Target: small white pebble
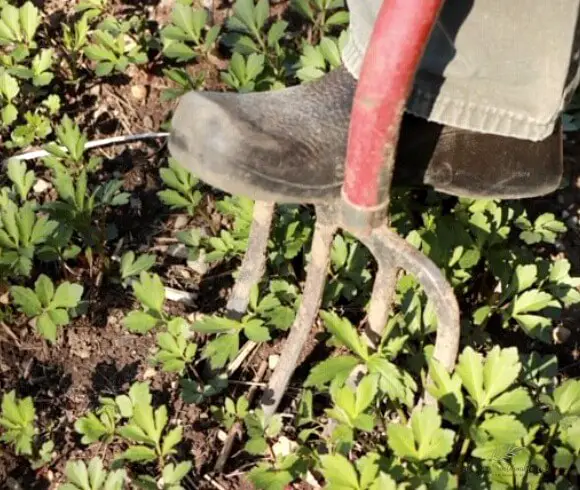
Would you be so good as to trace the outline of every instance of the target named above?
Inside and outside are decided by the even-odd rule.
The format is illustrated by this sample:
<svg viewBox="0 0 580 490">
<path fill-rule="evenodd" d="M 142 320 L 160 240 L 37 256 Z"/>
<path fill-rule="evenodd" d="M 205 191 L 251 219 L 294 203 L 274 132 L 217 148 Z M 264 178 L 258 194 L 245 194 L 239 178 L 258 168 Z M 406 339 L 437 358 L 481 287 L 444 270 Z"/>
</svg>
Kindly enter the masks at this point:
<svg viewBox="0 0 580 490">
<path fill-rule="evenodd" d="M 270 370 L 274 370 L 278 364 L 280 357 L 279 355 L 270 355 L 268 359 L 268 365 Z"/>
<path fill-rule="evenodd" d="M 227 438 L 227 433 L 222 430 L 219 430 L 217 434 L 217 438 L 222 442 L 226 442 L 225 441 Z"/>
<path fill-rule="evenodd" d="M 42 179 L 37 179 L 37 180 L 33 187 L 33 190 L 35 194 L 40 194 L 44 192 L 52 187 L 50 183 Z"/>
</svg>

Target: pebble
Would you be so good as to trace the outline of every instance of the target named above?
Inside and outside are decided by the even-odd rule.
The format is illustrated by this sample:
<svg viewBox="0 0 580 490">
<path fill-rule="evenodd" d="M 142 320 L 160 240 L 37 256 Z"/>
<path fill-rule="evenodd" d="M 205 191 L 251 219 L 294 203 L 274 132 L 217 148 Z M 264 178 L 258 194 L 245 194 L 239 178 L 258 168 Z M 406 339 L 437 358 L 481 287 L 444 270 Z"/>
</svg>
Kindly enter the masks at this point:
<svg viewBox="0 0 580 490">
<path fill-rule="evenodd" d="M 137 100 L 141 101 L 145 99 L 147 94 L 147 90 L 145 86 L 143 85 L 133 85 L 131 88 L 131 93 L 133 97 Z"/>
<path fill-rule="evenodd" d="M 556 344 L 560 344 L 564 343 L 569 339 L 571 334 L 570 330 L 565 327 L 559 326 L 553 330 L 553 339 Z"/>
<path fill-rule="evenodd" d="M 50 183 L 44 180 L 39 178 L 36 182 L 33 187 L 33 190 L 35 194 L 40 194 L 44 192 L 52 187 Z"/>
<path fill-rule="evenodd" d="M 274 370 L 278 364 L 280 357 L 279 355 L 273 354 L 274 355 L 270 355 L 268 359 L 268 365 L 270 370 Z"/>
<path fill-rule="evenodd" d="M 178 244 L 173 244 L 168 247 L 167 251 L 168 255 L 169 255 L 176 258 L 185 259 L 187 258 L 189 254 L 187 248 L 184 244 L 180 243 Z"/>
<path fill-rule="evenodd" d="M 179 215 L 175 220 L 174 225 L 174 229 L 181 229 L 185 227 L 188 223 L 190 218 L 186 215 Z"/>
<path fill-rule="evenodd" d="M 206 274 L 209 269 L 209 264 L 205 260 L 205 253 L 201 250 L 198 257 L 196 261 L 187 261 L 187 266 L 195 272 L 200 275 Z"/>
</svg>

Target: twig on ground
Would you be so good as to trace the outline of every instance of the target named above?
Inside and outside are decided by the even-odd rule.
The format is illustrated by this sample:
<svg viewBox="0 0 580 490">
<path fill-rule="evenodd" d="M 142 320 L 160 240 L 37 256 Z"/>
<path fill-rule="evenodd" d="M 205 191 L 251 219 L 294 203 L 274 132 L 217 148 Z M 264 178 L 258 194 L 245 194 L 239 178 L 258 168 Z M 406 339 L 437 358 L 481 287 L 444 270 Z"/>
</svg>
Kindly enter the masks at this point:
<svg viewBox="0 0 580 490">
<path fill-rule="evenodd" d="M 241 422 L 237 421 L 230 429 L 214 468 L 216 472 L 221 473 L 231 453 L 236 435 L 241 432 L 242 426 Z M 265 374 L 268 367 L 268 363 L 265 359 L 259 367 L 252 381 L 253 384 L 248 391 L 247 400 L 248 398 L 248 406 L 252 403 L 259 385 L 259 383 Z"/>
</svg>

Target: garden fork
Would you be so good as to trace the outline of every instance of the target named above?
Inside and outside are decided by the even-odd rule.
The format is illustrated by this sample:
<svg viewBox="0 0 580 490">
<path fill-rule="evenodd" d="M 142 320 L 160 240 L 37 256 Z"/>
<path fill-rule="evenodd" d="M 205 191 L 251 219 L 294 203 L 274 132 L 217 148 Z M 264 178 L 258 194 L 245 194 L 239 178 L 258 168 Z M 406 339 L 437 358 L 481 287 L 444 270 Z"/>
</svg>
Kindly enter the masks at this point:
<svg viewBox="0 0 580 490">
<path fill-rule="evenodd" d="M 334 235 L 340 228 L 359 239 L 377 259 L 378 269 L 372 292 L 368 317 L 367 339 L 371 345 L 376 345 L 382 336 L 389 314 L 399 269 L 404 269 L 415 276 L 433 305 L 438 319 L 434 356 L 449 372 L 454 366 L 458 350 L 460 330 L 458 304 L 451 287 L 437 266 L 388 227 L 387 216 L 396 149 L 402 116 L 418 65 L 444 0 L 384 0 L 377 18 L 358 82 L 351 115 L 345 176 L 340 200 L 316 206 L 316 222 L 302 300 L 280 358 L 262 399 L 262 407 L 267 417 L 275 413 L 296 366 L 321 303 Z M 273 203 L 256 202 L 247 252 L 243 260 L 239 276 L 227 306 L 230 315 L 242 316 L 248 306 L 251 287 L 258 283 L 265 269 L 267 245 L 274 209 Z M 425 403 L 433 403 L 433 399 L 425 393 Z"/>
</svg>

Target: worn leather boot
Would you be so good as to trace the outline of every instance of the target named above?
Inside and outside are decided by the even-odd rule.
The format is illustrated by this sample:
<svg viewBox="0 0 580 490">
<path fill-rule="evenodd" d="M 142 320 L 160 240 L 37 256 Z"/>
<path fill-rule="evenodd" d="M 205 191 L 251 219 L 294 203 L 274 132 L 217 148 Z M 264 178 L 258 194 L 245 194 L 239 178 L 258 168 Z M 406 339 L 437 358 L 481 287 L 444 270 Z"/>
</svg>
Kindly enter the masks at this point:
<svg viewBox="0 0 580 490">
<path fill-rule="evenodd" d="M 339 197 L 343 180 L 350 112 L 357 81 L 343 68 L 339 68 L 318 81 L 277 91 L 245 94 L 209 92 L 191 92 L 182 97 L 173 117 L 169 145 L 170 152 L 179 162 L 206 183 L 228 193 L 247 196 L 253 199 L 289 203 L 314 203 Z M 393 186 L 416 186 L 427 185 L 447 194 L 466 197 L 512 199 L 538 196 L 553 192 L 559 185 L 563 171 L 562 137 L 560 124 L 549 138 L 538 142 L 478 133 L 432 123 L 406 114 L 402 122 Z"/>
</svg>

